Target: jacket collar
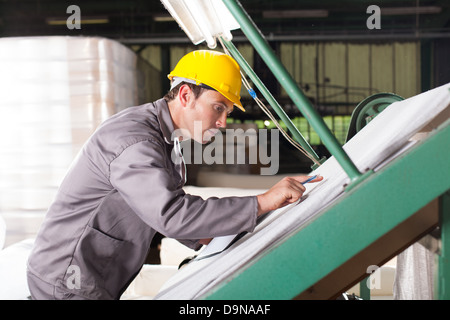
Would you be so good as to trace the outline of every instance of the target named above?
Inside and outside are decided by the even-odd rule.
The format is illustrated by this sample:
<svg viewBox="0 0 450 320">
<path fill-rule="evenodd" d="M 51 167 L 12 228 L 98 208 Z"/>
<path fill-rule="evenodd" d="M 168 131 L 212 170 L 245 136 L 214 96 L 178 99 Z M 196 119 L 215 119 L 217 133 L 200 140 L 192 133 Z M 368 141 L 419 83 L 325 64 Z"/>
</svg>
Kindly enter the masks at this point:
<svg viewBox="0 0 450 320">
<path fill-rule="evenodd" d="M 157 116 L 161 131 L 163 135 L 165 142 L 169 144 L 174 144 L 174 142 L 172 138 L 172 134 L 174 131 L 174 126 L 170 113 L 168 105 L 164 98 L 162 98 L 154 102 L 154 104 L 156 111 L 156 116 Z"/>
</svg>

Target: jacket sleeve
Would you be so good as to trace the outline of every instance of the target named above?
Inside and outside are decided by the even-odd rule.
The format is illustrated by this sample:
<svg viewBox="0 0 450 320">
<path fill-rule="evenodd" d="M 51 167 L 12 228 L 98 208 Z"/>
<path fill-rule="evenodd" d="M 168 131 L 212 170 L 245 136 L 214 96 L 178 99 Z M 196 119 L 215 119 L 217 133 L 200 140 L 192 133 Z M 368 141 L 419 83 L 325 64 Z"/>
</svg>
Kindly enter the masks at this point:
<svg viewBox="0 0 450 320">
<path fill-rule="evenodd" d="M 178 239 L 201 239 L 236 234 L 243 231 L 252 232 L 256 224 L 257 212 L 257 203 L 256 196 L 218 198 L 214 197 L 204 200 L 200 197 L 186 194 L 173 175 L 170 159 L 166 159 L 164 147 L 157 141 L 144 140 L 128 146 L 123 152 L 110 163 L 110 181 L 113 187 L 120 193 L 127 203 L 142 220 L 157 231 L 168 237 Z"/>
</svg>

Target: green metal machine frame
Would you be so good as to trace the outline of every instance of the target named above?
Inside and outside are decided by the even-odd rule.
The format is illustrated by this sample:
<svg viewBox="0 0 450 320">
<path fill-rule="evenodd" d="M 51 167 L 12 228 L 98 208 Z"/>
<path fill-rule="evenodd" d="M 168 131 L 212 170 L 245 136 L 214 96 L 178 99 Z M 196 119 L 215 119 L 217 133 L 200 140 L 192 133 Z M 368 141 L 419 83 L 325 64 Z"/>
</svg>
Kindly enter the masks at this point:
<svg viewBox="0 0 450 320">
<path fill-rule="evenodd" d="M 374 118 L 392 103 L 403 100 L 403 98 L 397 95 L 390 93 L 378 93 L 368 97 L 359 103 L 355 108 L 352 114 L 351 120 L 349 125 L 348 132 L 346 140 L 347 141 L 358 132 Z"/>
<path fill-rule="evenodd" d="M 224 283 L 204 298 L 209 299 L 292 299 L 312 289 L 315 284 L 394 229 L 401 223 L 409 219 L 420 209 L 436 198 L 440 196 L 440 215 L 442 230 L 442 242 L 439 264 L 438 299 L 450 299 L 450 242 L 449 238 L 450 210 L 448 192 L 450 188 L 450 170 L 449 166 L 450 152 L 449 144 L 450 138 L 450 119 L 427 139 L 390 163 L 380 171 L 374 173 L 350 191 L 345 193 L 336 203 L 317 216 L 314 220 L 262 255 L 228 279 Z M 355 283 L 363 279 L 364 273 L 355 275 Z M 395 255 L 403 248 L 392 248 L 391 254 Z M 423 181 L 433 182 L 424 187 Z"/>
<path fill-rule="evenodd" d="M 450 299 L 450 150 L 450 119 L 446 120 L 425 139 L 378 171 L 360 172 L 310 102 L 284 67 L 258 29 L 237 0 L 221 0 L 239 24 L 242 31 L 287 93 L 350 179 L 343 195 L 327 208 L 317 214 L 315 218 L 257 257 L 205 295 L 203 299 L 256 299 L 331 298 L 347 286 L 356 284 L 367 276 L 366 271 L 360 268 L 367 262 L 378 264 L 386 261 L 422 236 L 439 226 L 441 234 L 436 298 Z M 264 85 L 249 66 L 231 42 L 220 39 L 286 125 L 296 141 L 317 160 L 317 156 Z M 371 116 L 372 108 L 383 108 L 402 98 L 391 94 L 386 97 L 370 97 L 361 103 L 362 113 Z M 396 234 L 405 231 L 409 235 L 400 241 Z M 329 278 L 332 284 L 341 283 L 333 288 L 328 287 Z M 359 124 L 354 124 L 356 132 Z"/>
<path fill-rule="evenodd" d="M 435 296 L 442 300 L 450 300 L 450 189 L 439 198 L 440 211 L 441 241 L 441 245 L 440 252 L 438 256 L 438 266 L 439 264 L 438 272 L 436 280 Z M 447 150 L 448 148 L 448 140 L 447 141 Z M 447 166 L 447 171 L 449 170 Z M 448 182 L 448 176 L 447 179 Z"/>
<path fill-rule="evenodd" d="M 309 295 L 315 284 L 331 274 L 363 251 L 413 217 L 435 198 L 439 198 L 439 223 L 442 232 L 437 287 L 437 298 L 450 300 L 450 202 L 448 193 L 450 189 L 450 170 L 448 165 L 450 157 L 450 126 L 448 120 L 427 139 L 377 172 L 369 171 L 361 174 L 358 170 L 307 98 L 281 63 L 256 26 L 239 3 L 235 0 L 222 0 L 240 25 L 241 29 L 300 111 L 317 133 L 329 151 L 333 155 L 349 177 L 351 182 L 338 202 L 318 215 L 314 220 L 262 255 L 228 279 L 220 286 L 205 296 L 206 299 L 290 299 Z M 287 117 L 281 108 L 236 49 L 231 42 L 224 41 L 225 45 L 286 125 L 298 142 L 317 159 L 316 155 Z M 385 108 L 398 97 L 389 97 L 388 101 L 382 106 Z M 355 284 L 368 274 L 356 275 Z M 430 181 L 430 176 L 433 181 L 423 188 L 423 181 Z"/>
</svg>

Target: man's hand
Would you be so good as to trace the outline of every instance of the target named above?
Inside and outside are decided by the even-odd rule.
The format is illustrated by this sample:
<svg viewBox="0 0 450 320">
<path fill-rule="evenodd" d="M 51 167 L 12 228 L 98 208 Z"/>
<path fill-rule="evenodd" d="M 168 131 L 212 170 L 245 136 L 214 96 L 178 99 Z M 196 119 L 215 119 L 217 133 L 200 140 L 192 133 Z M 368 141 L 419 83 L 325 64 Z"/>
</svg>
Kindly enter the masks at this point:
<svg viewBox="0 0 450 320">
<path fill-rule="evenodd" d="M 311 177 L 307 176 L 297 176 L 295 177 L 285 177 L 271 188 L 263 194 L 257 196 L 258 206 L 258 216 L 270 211 L 280 208 L 292 203 L 296 202 L 302 196 L 306 189 L 301 183 L 305 181 Z M 323 180 L 323 177 L 319 176 L 310 182 L 317 182 Z"/>
<path fill-rule="evenodd" d="M 258 206 L 258 216 L 268 212 L 282 207 L 295 202 L 301 197 L 306 189 L 301 183 L 307 180 L 312 176 L 298 176 L 296 177 L 285 177 L 263 194 L 257 196 Z M 212 238 L 207 239 L 202 239 L 198 242 L 203 245 L 208 245 Z M 323 180 L 323 177 L 319 176 L 318 177 L 310 181 L 311 183 Z"/>
<path fill-rule="evenodd" d="M 206 245 L 208 245 L 211 241 L 213 238 L 209 238 L 207 239 L 203 239 L 199 240 L 199 244 Z"/>
</svg>

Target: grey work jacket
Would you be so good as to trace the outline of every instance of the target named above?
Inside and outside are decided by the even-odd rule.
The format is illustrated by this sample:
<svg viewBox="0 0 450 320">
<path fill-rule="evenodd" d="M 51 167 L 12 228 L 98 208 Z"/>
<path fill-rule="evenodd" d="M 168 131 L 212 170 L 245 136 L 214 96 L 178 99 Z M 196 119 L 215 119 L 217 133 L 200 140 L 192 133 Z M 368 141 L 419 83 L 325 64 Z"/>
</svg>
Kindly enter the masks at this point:
<svg viewBox="0 0 450 320">
<path fill-rule="evenodd" d="M 197 196 L 185 194 L 182 188 L 184 184 L 183 163 L 172 161 L 171 154 L 174 146 L 171 135 L 174 129 L 167 103 L 163 98 L 155 102 L 128 108 L 106 120 L 88 140 L 71 166 L 57 193 L 56 197 L 48 211 L 36 238 L 34 247 L 28 261 L 28 272 L 56 288 L 54 292 L 71 293 L 89 299 L 118 299 L 140 269 L 146 257 L 153 236 L 158 232 L 168 237 L 179 239 L 193 248 L 198 248 L 198 239 L 234 234 L 244 231 L 254 231 L 257 215 L 257 201 L 255 196 L 245 197 L 210 198 L 205 200 Z M 73 285 L 74 270 L 78 270 L 81 277 L 78 287 Z"/>
</svg>

